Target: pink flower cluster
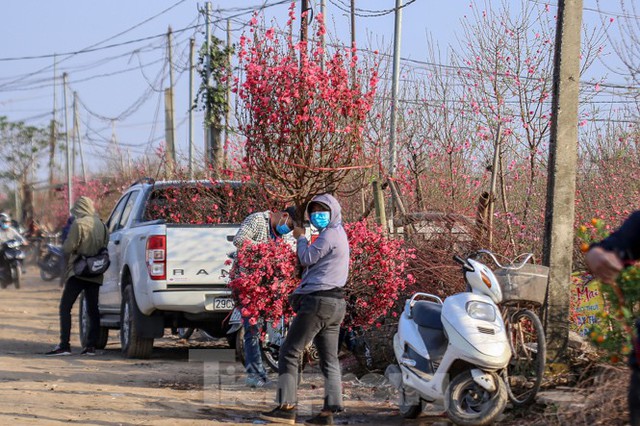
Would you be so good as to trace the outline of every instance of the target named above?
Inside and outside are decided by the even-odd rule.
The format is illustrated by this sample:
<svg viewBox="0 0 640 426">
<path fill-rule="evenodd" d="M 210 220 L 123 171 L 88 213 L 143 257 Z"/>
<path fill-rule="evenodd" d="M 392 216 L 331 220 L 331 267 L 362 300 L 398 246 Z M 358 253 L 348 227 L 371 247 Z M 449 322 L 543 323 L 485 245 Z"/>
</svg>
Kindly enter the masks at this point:
<svg viewBox="0 0 640 426">
<path fill-rule="evenodd" d="M 288 317 L 292 314 L 288 301 L 288 297 L 299 284 L 299 280 L 297 272 L 297 258 L 295 253 L 287 243 L 278 240 L 255 244 L 245 244 L 239 249 L 229 285 L 237 302 L 241 307 L 242 316 L 249 319 L 250 323 L 255 324 L 258 318 L 262 318 L 268 321 L 276 321 L 283 316 Z"/>
<path fill-rule="evenodd" d="M 348 235 L 351 253 L 349 278 L 345 288 L 347 304 L 347 314 L 343 325 L 348 328 L 361 326 L 366 328 L 379 323 L 375 322 L 385 316 L 394 305 L 400 292 L 408 285 L 412 286 L 415 281 L 412 275 L 407 273 L 407 261 L 413 254 L 412 250 L 405 248 L 402 240 L 393 240 L 385 236 L 379 228 L 372 228 L 364 221 L 346 225 L 345 230 Z M 237 264 L 241 266 L 235 270 L 229 285 L 242 308 L 242 315 L 254 323 L 259 317 L 272 321 L 292 314 L 288 301 L 288 297 L 298 285 L 299 281 L 296 255 L 287 244 L 276 241 L 252 245 L 246 244 L 238 250 Z"/>
</svg>

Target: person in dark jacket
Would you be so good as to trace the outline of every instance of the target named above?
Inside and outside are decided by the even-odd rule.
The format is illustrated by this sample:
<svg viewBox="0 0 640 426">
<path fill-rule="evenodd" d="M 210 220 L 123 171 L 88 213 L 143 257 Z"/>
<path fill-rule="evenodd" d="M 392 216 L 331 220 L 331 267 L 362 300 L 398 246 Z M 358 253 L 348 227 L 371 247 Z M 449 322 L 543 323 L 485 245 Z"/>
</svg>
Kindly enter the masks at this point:
<svg viewBox="0 0 640 426">
<path fill-rule="evenodd" d="M 593 244 L 585 256 L 586 264 L 594 275 L 605 283 L 613 283 L 626 265 L 640 259 L 640 211 L 636 211 L 627 218 L 619 229 L 600 242 Z M 628 358 L 631 369 L 631 376 L 628 397 L 628 401 L 632 426 L 640 426 L 640 340 L 640 320 L 636 320 L 636 331 L 638 335 L 634 344 L 634 349 Z"/>
<path fill-rule="evenodd" d="M 107 228 L 95 213 L 93 201 L 89 197 L 81 196 L 75 203 L 71 212 L 76 219 L 70 226 L 68 235 L 63 244 L 63 251 L 67 260 L 65 276 L 65 284 L 59 305 L 60 323 L 60 340 L 58 345 L 52 350 L 46 353 L 47 356 L 62 356 L 71 354 L 70 340 L 71 322 L 71 310 L 79 294 L 84 291 L 85 299 L 89 316 L 89 329 L 87 346 L 82 350 L 81 355 L 95 356 L 95 347 L 98 337 L 100 321 L 98 307 L 99 288 L 103 281 L 103 275 L 92 277 L 79 277 L 74 274 L 73 264 L 79 255 L 94 256 L 103 248 L 108 246 L 109 236 Z"/>
<path fill-rule="evenodd" d="M 278 363 L 279 369 L 278 387 L 276 397 L 277 407 L 270 411 L 261 413 L 261 419 L 280 423 L 295 424 L 296 418 L 297 393 L 300 357 L 306 346 L 313 340 L 318 350 L 320 368 L 325 379 L 324 392 L 324 404 L 321 412 L 304 423 L 311 425 L 320 424 L 329 425 L 333 424 L 333 413 L 343 410 L 341 375 L 338 357 L 338 346 L 340 327 L 346 312 L 346 306 L 343 289 L 347 281 L 349 266 L 349 246 L 347 236 L 342 225 L 341 208 L 337 200 L 329 194 L 322 194 L 314 197 L 308 205 L 306 211 L 313 226 L 319 230 L 319 235 L 311 244 L 306 240 L 304 228 L 296 227 L 293 232 L 297 242 L 297 255 L 303 270 L 301 282 L 290 298 L 290 303 L 296 315 L 293 319 L 284 342 L 280 350 Z"/>
</svg>

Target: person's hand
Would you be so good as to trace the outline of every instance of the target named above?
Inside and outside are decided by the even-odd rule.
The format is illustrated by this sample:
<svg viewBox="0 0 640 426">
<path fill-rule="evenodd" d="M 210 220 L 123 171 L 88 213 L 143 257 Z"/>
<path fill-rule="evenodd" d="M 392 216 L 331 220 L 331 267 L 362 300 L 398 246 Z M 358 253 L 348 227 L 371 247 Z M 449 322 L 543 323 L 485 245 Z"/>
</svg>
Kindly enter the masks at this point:
<svg viewBox="0 0 640 426">
<path fill-rule="evenodd" d="M 295 226 L 293 232 L 293 236 L 296 240 L 297 239 L 301 236 L 305 235 L 305 228 L 297 226 Z"/>
<path fill-rule="evenodd" d="M 585 256 L 585 260 L 588 267 L 594 275 L 597 278 L 606 283 L 613 283 L 624 266 L 622 262 L 615 253 L 605 250 L 601 247 L 596 246 L 590 249 Z"/>
</svg>

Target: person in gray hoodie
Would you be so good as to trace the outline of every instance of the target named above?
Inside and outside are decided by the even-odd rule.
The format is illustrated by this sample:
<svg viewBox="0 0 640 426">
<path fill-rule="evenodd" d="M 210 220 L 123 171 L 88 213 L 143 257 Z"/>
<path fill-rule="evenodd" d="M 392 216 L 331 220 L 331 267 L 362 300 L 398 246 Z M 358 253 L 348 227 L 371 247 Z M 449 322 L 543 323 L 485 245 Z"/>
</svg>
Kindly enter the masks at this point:
<svg viewBox="0 0 640 426">
<path fill-rule="evenodd" d="M 320 231 L 316 240 L 311 244 L 306 240 L 304 228 L 296 227 L 293 232 L 297 242 L 297 254 L 300 264 L 303 268 L 302 280 L 290 298 L 290 303 L 296 315 L 292 321 L 285 340 L 280 350 L 278 363 L 279 369 L 278 388 L 276 396 L 277 407 L 270 411 L 261 413 L 260 417 L 265 420 L 294 425 L 296 421 L 297 392 L 300 357 L 306 346 L 313 340 L 318 348 L 320 368 L 325 379 L 324 404 L 322 410 L 318 415 L 306 421 L 305 424 L 313 425 L 320 424 L 329 425 L 333 424 L 333 413 L 343 410 L 341 375 L 338 357 L 338 346 L 340 326 L 346 313 L 346 306 L 343 289 L 347 281 L 349 266 L 349 246 L 347 236 L 342 225 L 341 208 L 337 200 L 329 194 L 322 194 L 314 197 L 307 206 L 306 211 L 312 225 Z"/>
</svg>

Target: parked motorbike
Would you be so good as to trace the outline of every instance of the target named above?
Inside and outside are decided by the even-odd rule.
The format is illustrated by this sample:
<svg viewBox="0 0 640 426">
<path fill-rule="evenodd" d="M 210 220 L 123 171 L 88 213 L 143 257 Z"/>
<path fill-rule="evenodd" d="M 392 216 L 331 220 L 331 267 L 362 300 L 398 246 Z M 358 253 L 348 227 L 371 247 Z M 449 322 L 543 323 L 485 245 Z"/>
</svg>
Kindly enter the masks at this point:
<svg viewBox="0 0 640 426">
<path fill-rule="evenodd" d="M 17 240 L 8 240 L 0 245 L 0 287 L 5 288 L 11 284 L 13 284 L 17 290 L 20 288 L 22 279 L 23 262 L 25 258 L 25 254 L 22 248 L 22 243 Z"/>
<path fill-rule="evenodd" d="M 60 277 L 63 272 L 64 266 L 64 256 L 61 247 L 53 244 L 46 244 L 46 249 L 45 253 L 38 262 L 38 265 L 40 269 L 40 276 L 43 281 L 51 281 Z"/>
<path fill-rule="evenodd" d="M 493 272 L 486 266 L 472 258 L 462 259 L 456 255 L 455 259 L 461 266 L 470 291 L 453 295 L 443 301 L 435 295 L 426 293 L 415 293 L 405 304 L 393 342 L 395 356 L 399 366 L 391 366 L 387 374 L 400 390 L 400 413 L 407 418 L 415 418 L 422 412 L 424 402 L 443 404 L 450 421 L 460 425 L 485 425 L 494 421 L 503 411 L 507 402 L 507 390 L 500 373 L 508 366 L 511 352 L 504 324 L 497 305 L 502 299 L 501 288 Z"/>
</svg>

